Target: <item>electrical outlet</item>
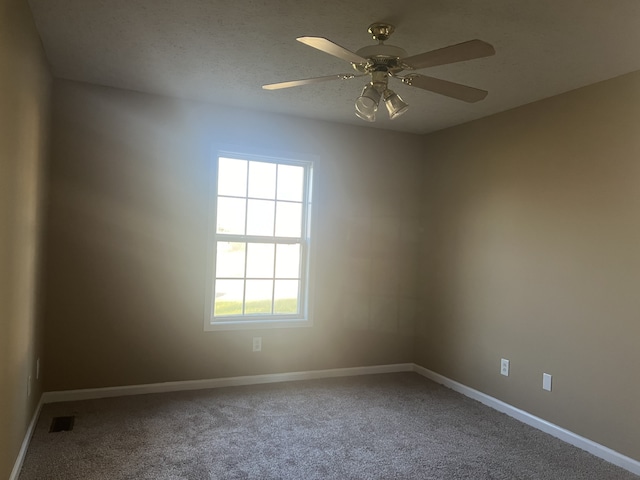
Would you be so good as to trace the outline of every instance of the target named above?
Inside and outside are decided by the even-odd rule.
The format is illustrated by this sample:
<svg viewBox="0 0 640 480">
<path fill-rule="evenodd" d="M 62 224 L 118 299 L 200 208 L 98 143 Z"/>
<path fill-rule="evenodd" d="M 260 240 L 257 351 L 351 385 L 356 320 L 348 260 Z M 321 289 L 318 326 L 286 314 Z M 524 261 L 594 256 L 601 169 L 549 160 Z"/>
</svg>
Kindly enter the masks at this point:
<svg viewBox="0 0 640 480">
<path fill-rule="evenodd" d="M 543 373 L 543 389 L 547 391 L 551 391 L 552 389 L 552 375 L 545 373 Z"/>
<path fill-rule="evenodd" d="M 31 393 L 31 375 L 28 376 L 27 393 L 28 397 L 30 397 Z"/>
<path fill-rule="evenodd" d="M 253 352 L 260 352 L 262 349 L 262 338 L 260 337 L 253 337 Z"/>
<path fill-rule="evenodd" d="M 40 359 L 38 356 L 36 363 L 36 379 L 38 380 L 40 376 Z"/>
<path fill-rule="evenodd" d="M 501 359 L 501 367 L 500 371 L 501 375 L 505 376 L 509 376 L 509 372 L 510 362 L 508 359 L 503 359 L 505 358 Z"/>
</svg>

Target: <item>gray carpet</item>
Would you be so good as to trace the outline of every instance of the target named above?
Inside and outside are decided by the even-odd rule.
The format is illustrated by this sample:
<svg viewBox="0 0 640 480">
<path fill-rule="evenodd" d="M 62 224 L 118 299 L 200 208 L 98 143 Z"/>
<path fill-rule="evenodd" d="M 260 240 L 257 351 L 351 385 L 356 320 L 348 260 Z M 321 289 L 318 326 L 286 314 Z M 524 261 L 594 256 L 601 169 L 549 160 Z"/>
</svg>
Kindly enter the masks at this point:
<svg viewBox="0 0 640 480">
<path fill-rule="evenodd" d="M 636 476 L 413 373 L 400 373 L 137 396 L 44 405 L 19 480 L 76 479 L 93 480 L 142 479 L 290 479 L 301 480 L 324 479 L 534 479 L 538 480 L 605 479 L 638 480 Z M 48 433 L 52 417 L 75 414 L 75 425 L 72 432 Z"/>
</svg>

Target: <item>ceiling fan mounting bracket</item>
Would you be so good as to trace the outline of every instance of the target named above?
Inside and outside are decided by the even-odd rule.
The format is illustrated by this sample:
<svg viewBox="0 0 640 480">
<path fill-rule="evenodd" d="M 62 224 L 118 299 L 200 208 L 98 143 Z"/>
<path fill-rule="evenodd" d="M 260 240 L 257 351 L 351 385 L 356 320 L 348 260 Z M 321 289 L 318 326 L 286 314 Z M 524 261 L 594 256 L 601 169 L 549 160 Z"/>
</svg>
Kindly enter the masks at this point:
<svg viewBox="0 0 640 480">
<path fill-rule="evenodd" d="M 386 41 L 390 36 L 394 32 L 395 28 L 393 25 L 381 22 L 377 22 L 369 25 L 368 31 L 373 37 L 373 39 L 382 42 Z"/>
</svg>

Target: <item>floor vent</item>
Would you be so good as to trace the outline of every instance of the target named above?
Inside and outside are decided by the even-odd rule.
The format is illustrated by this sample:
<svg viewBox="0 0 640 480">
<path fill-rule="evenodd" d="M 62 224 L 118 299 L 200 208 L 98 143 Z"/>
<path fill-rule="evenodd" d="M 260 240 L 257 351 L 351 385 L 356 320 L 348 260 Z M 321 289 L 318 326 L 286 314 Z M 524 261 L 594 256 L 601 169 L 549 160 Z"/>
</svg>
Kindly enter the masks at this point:
<svg viewBox="0 0 640 480">
<path fill-rule="evenodd" d="M 53 432 L 70 431 L 73 429 L 75 416 L 63 416 L 61 417 L 54 417 L 51 424 L 49 432 Z"/>
</svg>

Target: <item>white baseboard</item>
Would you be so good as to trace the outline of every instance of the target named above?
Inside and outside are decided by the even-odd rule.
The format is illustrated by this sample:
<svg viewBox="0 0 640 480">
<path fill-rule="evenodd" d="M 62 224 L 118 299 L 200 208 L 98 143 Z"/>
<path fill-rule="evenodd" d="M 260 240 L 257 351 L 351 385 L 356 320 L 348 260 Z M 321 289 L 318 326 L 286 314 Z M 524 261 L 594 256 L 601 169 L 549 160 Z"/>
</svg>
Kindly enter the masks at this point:
<svg viewBox="0 0 640 480">
<path fill-rule="evenodd" d="M 517 408 L 488 395 L 420 366 L 414 364 L 413 371 L 427 378 L 510 416 L 524 423 L 553 436 L 563 441 L 586 451 L 594 455 L 640 476 L 640 462 L 595 442 Z"/>
<path fill-rule="evenodd" d="M 50 403 L 103 398 L 132 395 L 206 389 L 293 381 L 385 373 L 410 372 L 414 371 L 414 364 L 413 363 L 397 364 L 344 368 L 258 375 L 199 380 L 169 382 L 150 384 L 77 390 L 45 392 L 43 396 L 44 403 Z"/>
<path fill-rule="evenodd" d="M 42 407 L 44 402 L 43 400 L 43 396 L 41 396 L 38 404 L 35 410 L 30 423 L 25 434 L 22 444 L 8 480 L 17 480 L 19 476 L 30 442 L 32 436 Z"/>
</svg>

